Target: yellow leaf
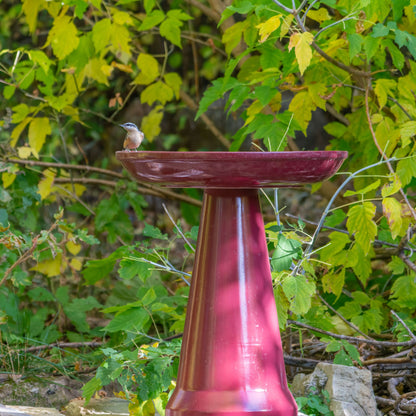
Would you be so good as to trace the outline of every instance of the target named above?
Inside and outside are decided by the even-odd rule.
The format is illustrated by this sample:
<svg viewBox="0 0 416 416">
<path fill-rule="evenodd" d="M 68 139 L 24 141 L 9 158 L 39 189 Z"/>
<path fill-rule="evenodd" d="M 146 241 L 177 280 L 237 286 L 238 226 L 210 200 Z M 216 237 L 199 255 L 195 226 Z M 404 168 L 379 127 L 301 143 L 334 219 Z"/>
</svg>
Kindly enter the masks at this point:
<svg viewBox="0 0 416 416">
<path fill-rule="evenodd" d="M 17 148 L 19 158 L 23 159 L 27 159 L 33 152 L 33 149 L 29 147 L 25 146 L 23 146 Z"/>
<path fill-rule="evenodd" d="M 84 69 L 84 74 L 88 77 L 108 86 L 109 85 L 108 80 L 113 70 L 112 66 L 107 64 L 107 63 L 104 59 L 96 58 L 91 58 Z"/>
<path fill-rule="evenodd" d="M 76 49 L 79 43 L 79 38 L 77 35 L 77 29 L 70 16 L 66 15 L 63 11 L 59 16 L 55 18 L 52 28 L 49 32 L 47 40 L 45 46 L 51 45 L 53 51 L 55 55 L 59 60 L 63 59 Z"/>
<path fill-rule="evenodd" d="M 128 65 L 119 63 L 115 61 L 114 61 L 110 64 L 114 67 L 126 73 L 132 73 L 133 71 L 133 69 L 129 66 Z"/>
<path fill-rule="evenodd" d="M 256 114 L 258 114 L 264 107 L 259 100 L 255 100 L 247 109 L 247 114 L 248 116 L 245 122 L 245 125 L 249 124 L 254 118 Z"/>
<path fill-rule="evenodd" d="M 30 122 L 28 134 L 29 144 L 32 149 L 32 153 L 38 158 L 38 154 L 42 148 L 45 142 L 46 136 L 51 133 L 51 127 L 48 118 L 44 117 L 36 117 Z"/>
<path fill-rule="evenodd" d="M 72 268 L 76 270 L 76 271 L 80 271 L 82 268 L 82 262 L 77 258 L 73 258 L 70 262 L 71 269 Z"/>
<path fill-rule="evenodd" d="M 158 61 L 151 55 L 143 53 L 140 53 L 137 59 L 137 65 L 140 70 L 139 74 L 133 81 L 134 84 L 143 85 L 148 85 L 152 83 L 160 74 Z"/>
<path fill-rule="evenodd" d="M 72 240 L 69 240 L 66 244 L 65 246 L 70 253 L 75 256 L 76 255 L 79 253 L 82 247 L 81 245 L 76 243 Z"/>
<path fill-rule="evenodd" d="M 4 188 L 6 188 L 10 186 L 14 181 L 16 177 L 16 174 L 8 172 L 3 172 L 2 175 L 2 179 Z"/>
<path fill-rule="evenodd" d="M 321 23 L 324 21 L 332 19 L 328 12 L 328 10 L 324 8 L 321 8 L 317 10 L 311 10 L 309 11 L 307 17 L 320 23 Z"/>
<path fill-rule="evenodd" d="M 307 31 L 303 33 L 295 33 L 290 37 L 289 48 L 289 52 L 293 48 L 295 48 L 295 53 L 296 57 L 299 67 L 300 73 L 303 74 L 306 69 L 309 65 L 312 58 L 312 49 L 310 45 L 313 41 L 313 35 Z"/>
<path fill-rule="evenodd" d="M 176 99 L 179 99 L 180 87 L 182 83 L 182 79 L 181 78 L 177 73 L 173 72 L 172 73 L 168 73 L 164 75 L 164 79 L 167 85 L 171 87 L 173 90 L 175 94 Z"/>
<path fill-rule="evenodd" d="M 55 174 L 50 171 L 45 171 L 44 174 L 46 173 L 45 177 L 38 183 L 38 192 L 41 197 L 41 200 L 43 200 L 51 193 L 52 189 L 52 185 L 54 180 Z"/>
<path fill-rule="evenodd" d="M 326 90 L 326 85 L 323 83 L 315 83 L 308 85 L 308 92 L 314 104 L 318 107 L 326 111 L 326 100 L 321 97 L 325 96 Z"/>
<path fill-rule="evenodd" d="M 23 13 L 24 13 L 29 27 L 29 31 L 32 33 L 35 31 L 36 27 L 37 18 L 40 7 L 42 5 L 43 1 L 44 0 L 24 0 L 23 2 L 22 9 Z"/>
<path fill-rule="evenodd" d="M 402 227 L 402 208 L 400 202 L 394 198 L 390 197 L 383 198 L 382 206 L 383 204 L 383 213 L 387 220 L 390 228 L 393 239 L 396 238 L 399 234 Z"/>
<path fill-rule="evenodd" d="M 279 14 L 268 19 L 267 21 L 260 24 L 255 27 L 259 29 L 260 39 L 261 43 L 267 40 L 267 39 L 270 35 L 270 34 L 279 28 L 281 23 L 281 15 Z"/>
<path fill-rule="evenodd" d="M 288 14 L 283 20 L 281 25 L 280 36 L 280 40 L 288 33 L 291 26 L 292 20 L 293 22 L 294 17 L 292 14 Z"/>
<path fill-rule="evenodd" d="M 142 103 L 146 103 L 152 105 L 155 101 L 159 101 L 163 105 L 170 101 L 174 98 L 174 92 L 172 88 L 166 84 L 161 81 L 158 81 L 148 86 L 142 91 L 141 95 L 141 99 Z"/>
<path fill-rule="evenodd" d="M 48 260 L 43 261 L 39 263 L 35 266 L 30 269 L 31 270 L 37 271 L 49 277 L 59 276 L 61 273 L 61 268 L 63 273 L 64 269 L 65 271 L 66 265 L 62 264 L 62 254 L 58 253 L 55 258 Z"/>
<path fill-rule="evenodd" d="M 20 135 L 27 125 L 32 119 L 31 117 L 27 117 L 14 128 L 11 134 L 11 140 L 10 145 L 11 147 L 15 147 Z"/>
<path fill-rule="evenodd" d="M 163 116 L 163 106 L 158 105 L 146 116 L 142 119 L 141 128 L 145 136 L 150 142 L 156 137 L 160 134 L 161 129 L 160 124 L 162 120 Z"/>
<path fill-rule="evenodd" d="M 390 196 L 398 192 L 401 188 L 401 182 L 397 174 L 393 174 L 395 175 L 392 175 L 391 180 L 389 183 L 384 185 L 381 192 L 383 198 Z"/>
<path fill-rule="evenodd" d="M 396 147 L 400 137 L 400 130 L 396 129 L 396 125 L 389 117 L 385 117 L 377 126 L 375 133 L 378 143 L 381 148 L 388 157 L 390 156 Z"/>
<path fill-rule="evenodd" d="M 289 111 L 293 112 L 295 119 L 298 123 L 304 132 L 305 131 L 310 121 L 312 116 L 312 111 L 316 110 L 316 106 L 313 101 L 309 92 L 301 91 L 294 96 L 289 106 Z"/>
</svg>

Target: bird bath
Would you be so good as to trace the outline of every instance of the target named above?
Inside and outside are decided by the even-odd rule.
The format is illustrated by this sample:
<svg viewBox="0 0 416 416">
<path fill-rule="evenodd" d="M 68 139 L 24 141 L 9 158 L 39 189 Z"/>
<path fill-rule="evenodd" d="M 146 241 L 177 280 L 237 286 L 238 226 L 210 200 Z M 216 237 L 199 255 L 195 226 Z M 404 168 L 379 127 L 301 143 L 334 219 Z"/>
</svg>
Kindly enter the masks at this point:
<svg viewBox="0 0 416 416">
<path fill-rule="evenodd" d="M 287 386 L 286 376 L 263 221 L 258 196 L 258 188 L 290 186 L 321 181 L 333 175 L 347 156 L 347 152 L 325 151 L 285 152 L 197 152 L 121 151 L 116 153 L 116 157 L 137 181 L 179 188 L 192 187 L 204 189 L 203 205 L 187 312 L 176 388 L 167 405 L 165 416 L 295 416 L 297 412 L 296 404 Z"/>
</svg>

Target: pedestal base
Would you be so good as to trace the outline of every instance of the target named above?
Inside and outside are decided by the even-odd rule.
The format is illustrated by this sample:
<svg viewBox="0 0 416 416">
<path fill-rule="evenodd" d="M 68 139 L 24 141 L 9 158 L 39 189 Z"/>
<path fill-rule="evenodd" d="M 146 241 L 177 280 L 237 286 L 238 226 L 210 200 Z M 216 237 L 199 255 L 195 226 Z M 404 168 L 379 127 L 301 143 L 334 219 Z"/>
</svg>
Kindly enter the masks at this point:
<svg viewBox="0 0 416 416">
<path fill-rule="evenodd" d="M 205 193 L 194 269 L 188 306 L 178 377 L 177 386 L 166 408 L 166 416 L 277 416 L 297 416 L 296 404 L 287 386 L 283 357 L 263 222 L 256 189 L 206 189 Z"/>
</svg>

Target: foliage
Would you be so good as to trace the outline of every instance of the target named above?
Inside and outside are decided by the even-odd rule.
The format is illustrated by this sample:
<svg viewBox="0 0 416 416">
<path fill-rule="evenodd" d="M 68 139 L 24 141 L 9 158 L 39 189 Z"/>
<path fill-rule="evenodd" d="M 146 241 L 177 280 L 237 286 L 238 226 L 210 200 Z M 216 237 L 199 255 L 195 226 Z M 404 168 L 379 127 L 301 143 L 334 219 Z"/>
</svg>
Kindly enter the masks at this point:
<svg viewBox="0 0 416 416">
<path fill-rule="evenodd" d="M 329 408 L 329 395 L 327 391 L 323 389 L 322 393 L 323 397 L 320 396 L 311 392 L 308 397 L 300 397 L 296 398 L 296 400 L 299 410 L 300 411 L 308 415 L 314 416 L 323 415 L 328 416 L 332 416 L 333 412 Z"/>
<path fill-rule="evenodd" d="M 196 190 L 185 194 L 133 184 L 120 170 L 113 157 L 122 140 L 116 127 L 121 121 L 136 121 L 146 135 L 144 149 L 218 149 L 230 145 L 231 150 L 243 149 L 248 140 L 263 151 L 296 150 L 295 136 L 304 133 L 310 142 L 315 114 L 326 114 L 325 131 L 332 137 L 326 148 L 349 151 L 343 178 L 337 177 L 334 183 L 313 185 L 308 191 L 330 199 L 313 234 L 308 219 L 282 224 L 279 217 L 281 207 L 274 206 L 277 218 L 266 225 L 273 279 L 281 329 L 300 322 L 327 332 L 322 338 L 335 362 L 350 365 L 361 362 L 357 348 L 336 335 L 373 337 L 390 331 L 399 342 L 408 340 L 416 325 L 414 310 L 416 299 L 415 267 L 416 105 L 416 1 L 321 0 L 316 1 L 238 0 L 217 10 L 205 2 L 185 2 L 74 0 L 7 0 L 0 5 L 0 79 L 1 109 L 5 115 L 0 122 L 1 179 L 0 198 L 0 326 L 2 343 L 12 348 L 63 341 L 105 341 L 96 375 L 83 389 L 87 399 L 99 388 L 117 379 L 131 400 L 132 414 L 150 414 L 163 408 L 176 371 L 179 344 L 162 341 L 182 332 L 187 297 L 192 257 L 192 243 L 196 240 L 200 195 Z M 174 224 L 161 214 L 152 214 L 152 198 L 171 197 L 182 202 L 169 207 L 185 220 Z M 211 128 L 210 142 L 186 140 L 195 124 L 201 132 Z M 310 398 L 299 404 L 317 412 L 320 404 Z M 212 128 L 214 118 L 223 112 L 229 117 Z M 230 122 L 237 123 L 231 131 L 221 131 Z M 211 109 L 225 103 L 225 110 Z M 399 317 L 392 321 L 391 310 Z"/>
</svg>

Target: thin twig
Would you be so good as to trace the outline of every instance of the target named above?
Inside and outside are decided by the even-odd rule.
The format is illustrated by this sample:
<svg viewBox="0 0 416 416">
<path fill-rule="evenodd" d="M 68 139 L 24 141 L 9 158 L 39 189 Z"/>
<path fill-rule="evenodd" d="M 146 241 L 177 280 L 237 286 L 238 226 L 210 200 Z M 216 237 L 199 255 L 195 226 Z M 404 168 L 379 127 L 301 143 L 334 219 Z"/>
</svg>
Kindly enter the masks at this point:
<svg viewBox="0 0 416 416">
<path fill-rule="evenodd" d="M 355 331 L 362 335 L 363 336 L 367 339 L 373 339 L 370 337 L 359 329 L 357 326 L 347 320 L 347 319 L 328 303 L 325 300 L 318 292 L 317 294 L 318 296 L 323 303 L 334 313 L 345 323 L 349 326 Z"/>
<path fill-rule="evenodd" d="M 393 348 L 404 347 L 412 347 L 416 345 L 416 340 L 412 340 L 403 342 L 379 341 L 371 339 L 366 339 L 355 337 L 338 334 L 327 331 L 317 328 L 311 326 L 298 321 L 288 320 L 289 324 L 304 328 L 314 332 L 320 333 L 337 339 L 342 339 L 350 342 L 357 343 L 361 343 L 373 345 L 380 348 L 388 348 L 395 347 Z"/>
<path fill-rule="evenodd" d="M 195 248 L 193 246 L 186 237 L 183 233 L 182 231 L 177 225 L 173 219 L 166 206 L 163 202 L 162 205 L 162 206 L 169 218 L 171 222 L 184 241 L 185 241 L 193 252 L 195 252 Z"/>
<path fill-rule="evenodd" d="M 416 340 L 416 336 L 415 335 L 406 324 L 398 315 L 395 311 L 391 310 L 391 314 L 397 319 L 406 330 L 411 338 L 414 340 Z"/>
</svg>

